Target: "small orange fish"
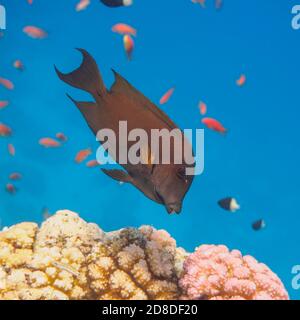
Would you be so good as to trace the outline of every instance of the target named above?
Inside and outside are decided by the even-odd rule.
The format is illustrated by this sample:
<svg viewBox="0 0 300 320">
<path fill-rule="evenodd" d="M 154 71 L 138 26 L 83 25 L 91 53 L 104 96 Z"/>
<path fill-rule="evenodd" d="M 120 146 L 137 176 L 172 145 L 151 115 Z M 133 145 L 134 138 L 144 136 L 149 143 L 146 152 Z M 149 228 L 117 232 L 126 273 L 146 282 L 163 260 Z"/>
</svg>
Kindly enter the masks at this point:
<svg viewBox="0 0 300 320">
<path fill-rule="evenodd" d="M 9 90 L 13 90 L 14 89 L 14 85 L 10 80 L 3 78 L 0 77 L 0 84 L 4 86 L 5 88 Z"/>
<path fill-rule="evenodd" d="M 0 109 L 2 109 L 6 107 L 7 105 L 8 107 L 9 102 L 7 101 L 0 101 Z"/>
<path fill-rule="evenodd" d="M 12 180 L 17 181 L 15 180 L 20 180 L 22 179 L 22 175 L 20 173 L 16 172 L 13 173 L 12 172 L 9 176 L 9 179 Z"/>
<path fill-rule="evenodd" d="M 134 47 L 134 42 L 130 35 L 126 34 L 125 34 L 123 38 L 123 41 L 125 50 L 128 60 L 130 60 L 132 59 L 132 55 Z"/>
<path fill-rule="evenodd" d="M 76 6 L 76 11 L 78 12 L 86 9 L 90 4 L 90 0 L 80 0 L 80 1 Z"/>
<path fill-rule="evenodd" d="M 204 102 L 200 101 L 199 104 L 199 108 L 201 115 L 205 115 L 207 112 L 207 106 Z"/>
<path fill-rule="evenodd" d="M 6 185 L 6 191 L 11 194 L 15 194 L 17 190 L 15 186 L 13 184 L 9 183 L 7 184 Z"/>
<path fill-rule="evenodd" d="M 13 144 L 8 144 L 8 151 L 11 156 L 15 156 L 16 150 L 15 152 L 15 148 Z"/>
<path fill-rule="evenodd" d="M 203 125 L 204 124 L 210 129 L 224 134 L 225 133 L 227 132 L 227 129 L 223 127 L 223 126 L 220 122 L 213 118 L 203 118 L 202 121 Z"/>
<path fill-rule="evenodd" d="M 56 138 L 61 141 L 64 142 L 68 140 L 68 138 L 62 133 L 60 132 L 56 134 Z"/>
<path fill-rule="evenodd" d="M 39 144 L 47 148 L 59 147 L 61 145 L 60 142 L 57 141 L 51 138 L 42 138 L 39 140 Z"/>
<path fill-rule="evenodd" d="M 246 83 L 246 77 L 243 73 L 238 80 L 236 82 L 237 85 L 241 87 L 242 86 Z"/>
<path fill-rule="evenodd" d="M 7 125 L 5 125 L 0 123 L 0 136 L 5 137 L 10 136 L 12 133 L 11 127 L 10 129 Z"/>
<path fill-rule="evenodd" d="M 159 101 L 161 105 L 162 105 L 168 102 L 171 97 L 173 94 L 175 90 L 174 86 L 173 88 L 169 89 L 161 98 L 160 101 Z"/>
<path fill-rule="evenodd" d="M 99 166 L 99 164 L 97 160 L 91 160 L 87 162 L 86 165 L 87 167 L 92 168 Z"/>
<path fill-rule="evenodd" d="M 16 60 L 16 62 L 15 60 L 13 64 L 14 68 L 15 68 L 21 71 L 25 70 L 24 69 L 24 66 L 21 60 Z"/>
<path fill-rule="evenodd" d="M 138 35 L 137 34 L 137 30 L 132 27 L 129 25 L 123 23 L 119 23 L 117 24 L 116 24 L 112 27 L 112 31 L 122 35 L 128 34 L 134 36 Z"/>
<path fill-rule="evenodd" d="M 27 34 L 30 37 L 36 39 L 43 39 L 47 37 L 47 33 L 42 29 L 34 26 L 27 26 L 23 28 L 23 32 Z"/>
<path fill-rule="evenodd" d="M 86 149 L 84 149 L 79 151 L 76 155 L 75 160 L 76 163 L 80 163 L 84 161 L 92 152 L 90 148 Z"/>
<path fill-rule="evenodd" d="M 28 4 L 31 4 L 29 5 L 33 4 L 33 0 L 27 0 Z"/>
</svg>

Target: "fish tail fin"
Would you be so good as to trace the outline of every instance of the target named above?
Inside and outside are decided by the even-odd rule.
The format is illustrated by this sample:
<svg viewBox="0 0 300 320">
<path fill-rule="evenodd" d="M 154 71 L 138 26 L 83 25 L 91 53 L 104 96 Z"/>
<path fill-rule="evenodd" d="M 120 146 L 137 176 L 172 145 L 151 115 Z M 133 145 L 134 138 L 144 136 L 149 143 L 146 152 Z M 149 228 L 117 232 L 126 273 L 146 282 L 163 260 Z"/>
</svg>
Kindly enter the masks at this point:
<svg viewBox="0 0 300 320">
<path fill-rule="evenodd" d="M 80 51 L 83 57 L 83 60 L 80 66 L 75 70 L 69 73 L 65 74 L 61 72 L 54 66 L 57 74 L 60 79 L 70 85 L 74 87 L 88 92 L 93 95 L 95 99 L 100 96 L 102 98 L 107 91 L 101 76 L 99 72 L 98 66 L 93 58 L 86 50 L 82 49 L 76 49 Z"/>
</svg>

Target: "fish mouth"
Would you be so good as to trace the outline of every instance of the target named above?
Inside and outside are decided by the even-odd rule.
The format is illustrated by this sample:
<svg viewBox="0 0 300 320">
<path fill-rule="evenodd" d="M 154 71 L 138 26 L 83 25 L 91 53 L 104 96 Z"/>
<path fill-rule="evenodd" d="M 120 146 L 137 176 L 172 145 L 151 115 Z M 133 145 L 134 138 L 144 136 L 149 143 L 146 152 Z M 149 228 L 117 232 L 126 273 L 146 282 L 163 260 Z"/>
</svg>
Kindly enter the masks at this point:
<svg viewBox="0 0 300 320">
<path fill-rule="evenodd" d="M 173 213 L 179 214 L 181 212 L 182 204 L 180 203 L 170 203 L 166 204 L 163 198 L 157 190 L 155 188 L 155 195 L 158 203 L 163 204 L 165 207 L 169 215 L 170 214 L 175 214 Z"/>
<path fill-rule="evenodd" d="M 182 207 L 181 203 L 169 203 L 171 204 L 166 204 L 165 206 L 168 213 L 169 214 L 175 214 L 173 213 L 179 214 L 181 211 L 181 207 Z"/>
</svg>

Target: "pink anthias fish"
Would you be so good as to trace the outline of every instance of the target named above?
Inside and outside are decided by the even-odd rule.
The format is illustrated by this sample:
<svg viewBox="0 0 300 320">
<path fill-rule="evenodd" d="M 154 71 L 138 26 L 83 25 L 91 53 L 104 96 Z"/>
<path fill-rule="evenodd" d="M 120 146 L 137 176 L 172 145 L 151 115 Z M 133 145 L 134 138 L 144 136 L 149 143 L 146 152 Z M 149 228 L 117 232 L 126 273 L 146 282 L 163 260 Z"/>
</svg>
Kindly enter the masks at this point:
<svg viewBox="0 0 300 320">
<path fill-rule="evenodd" d="M 24 69 L 24 65 L 21 60 L 15 60 L 13 64 L 14 68 L 16 68 L 18 70 L 23 71 Z"/>
<path fill-rule="evenodd" d="M 17 181 L 15 180 L 20 180 L 22 179 L 22 175 L 21 174 L 17 172 L 14 172 L 9 175 L 9 179 L 12 180 Z"/>
<path fill-rule="evenodd" d="M 0 77 L 0 84 L 4 86 L 5 88 L 9 90 L 13 90 L 14 89 L 14 85 L 10 80 L 3 78 Z"/>
<path fill-rule="evenodd" d="M 11 128 L 6 125 L 2 123 L 0 123 L 0 136 L 5 137 L 9 136 L 13 133 L 12 132 Z"/>
<path fill-rule="evenodd" d="M 223 5 L 223 0 L 215 0 L 215 8 L 218 10 L 222 9 Z"/>
<path fill-rule="evenodd" d="M 89 148 L 81 150 L 76 154 L 75 158 L 75 162 L 77 163 L 80 163 L 84 161 L 92 152 L 93 151 Z"/>
<path fill-rule="evenodd" d="M 8 144 L 8 151 L 11 156 L 15 156 L 16 152 L 15 148 L 13 144 Z"/>
<path fill-rule="evenodd" d="M 246 81 L 246 77 L 243 73 L 238 80 L 236 82 L 237 85 L 240 86 L 240 87 L 245 85 Z"/>
<path fill-rule="evenodd" d="M 205 7 L 206 1 L 207 0 L 192 0 L 193 3 L 199 4 L 203 7 Z"/>
<path fill-rule="evenodd" d="M 49 138 L 45 137 L 47 138 L 42 138 L 39 140 L 39 144 L 44 147 L 49 148 L 53 148 L 60 147 L 61 143 L 51 138 Z"/>
<path fill-rule="evenodd" d="M 91 160 L 87 162 L 86 165 L 88 168 L 93 168 L 99 166 L 99 164 L 97 160 Z"/>
<path fill-rule="evenodd" d="M 36 39 L 43 39 L 47 37 L 47 33 L 42 29 L 35 26 L 27 26 L 23 28 L 23 32 L 27 34 L 30 37 Z"/>
<path fill-rule="evenodd" d="M 206 125 L 206 127 L 217 132 L 224 134 L 227 132 L 227 129 L 217 120 L 213 118 L 203 118 L 202 121 L 202 123 Z"/>
<path fill-rule="evenodd" d="M 207 107 L 206 103 L 205 103 L 202 101 L 200 101 L 199 104 L 199 110 L 201 114 L 201 115 L 205 115 L 207 112 Z"/>
<path fill-rule="evenodd" d="M 67 136 L 63 133 L 60 132 L 56 134 L 56 138 L 62 142 L 66 142 L 68 140 Z"/>
<path fill-rule="evenodd" d="M 76 11 L 78 12 L 86 9 L 90 4 L 90 0 L 80 0 L 80 1 L 76 6 Z"/>
<path fill-rule="evenodd" d="M 130 35 L 129 34 L 125 34 L 123 38 L 124 47 L 128 60 L 130 60 L 132 59 L 132 55 L 134 48 L 134 41 Z"/>
<path fill-rule="evenodd" d="M 3 109 L 8 106 L 9 102 L 7 101 L 0 101 L 0 109 Z"/>
<path fill-rule="evenodd" d="M 174 86 L 173 88 L 169 89 L 161 98 L 159 102 L 162 105 L 167 103 L 173 94 L 175 90 Z"/>
<path fill-rule="evenodd" d="M 29 5 L 33 4 L 33 0 L 27 0 L 28 4 L 31 4 Z"/>
<path fill-rule="evenodd" d="M 17 190 L 15 186 L 11 183 L 7 183 L 5 188 L 7 192 L 11 194 L 15 194 Z"/>
<path fill-rule="evenodd" d="M 115 24 L 112 28 L 112 31 L 122 35 L 128 34 L 134 36 L 138 35 L 137 34 L 137 30 L 129 25 L 122 23 L 117 23 L 119 24 Z"/>
</svg>

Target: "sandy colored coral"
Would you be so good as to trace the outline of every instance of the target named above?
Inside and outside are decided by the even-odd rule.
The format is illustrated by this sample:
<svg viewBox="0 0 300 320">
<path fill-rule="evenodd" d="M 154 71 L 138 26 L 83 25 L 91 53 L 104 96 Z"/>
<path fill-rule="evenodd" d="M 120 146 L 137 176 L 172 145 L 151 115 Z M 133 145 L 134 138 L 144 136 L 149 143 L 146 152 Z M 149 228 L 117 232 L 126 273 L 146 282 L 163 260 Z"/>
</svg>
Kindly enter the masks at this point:
<svg viewBox="0 0 300 320">
<path fill-rule="evenodd" d="M 181 255 L 177 253 L 176 242 L 167 232 L 144 226 L 139 229 L 126 229 L 105 234 L 97 225 L 86 223 L 75 213 L 66 210 L 58 212 L 43 223 L 40 229 L 33 223 L 22 223 L 0 232 L 0 299 L 144 299 L 174 299 L 178 297 L 178 283 L 176 266 L 182 264 Z"/>
<path fill-rule="evenodd" d="M 241 252 L 237 250 L 229 251 L 227 247 L 222 245 L 218 246 L 212 245 L 202 245 L 195 252 L 188 257 L 184 263 L 183 273 L 179 283 L 183 291 L 182 299 L 198 299 L 221 300 L 287 300 L 289 297 L 283 285 L 280 280 L 266 265 L 259 263 L 252 256 L 242 256 Z"/>
<path fill-rule="evenodd" d="M 97 294 L 99 299 L 177 299 L 179 290 L 177 286 L 178 280 L 175 266 L 177 248 L 175 240 L 164 230 L 156 230 L 151 227 L 145 226 L 138 229 L 124 229 L 117 232 L 108 233 L 105 239 L 92 249 L 94 250 L 89 257 L 89 276 L 92 280 L 91 285 L 93 289 Z"/>
</svg>

